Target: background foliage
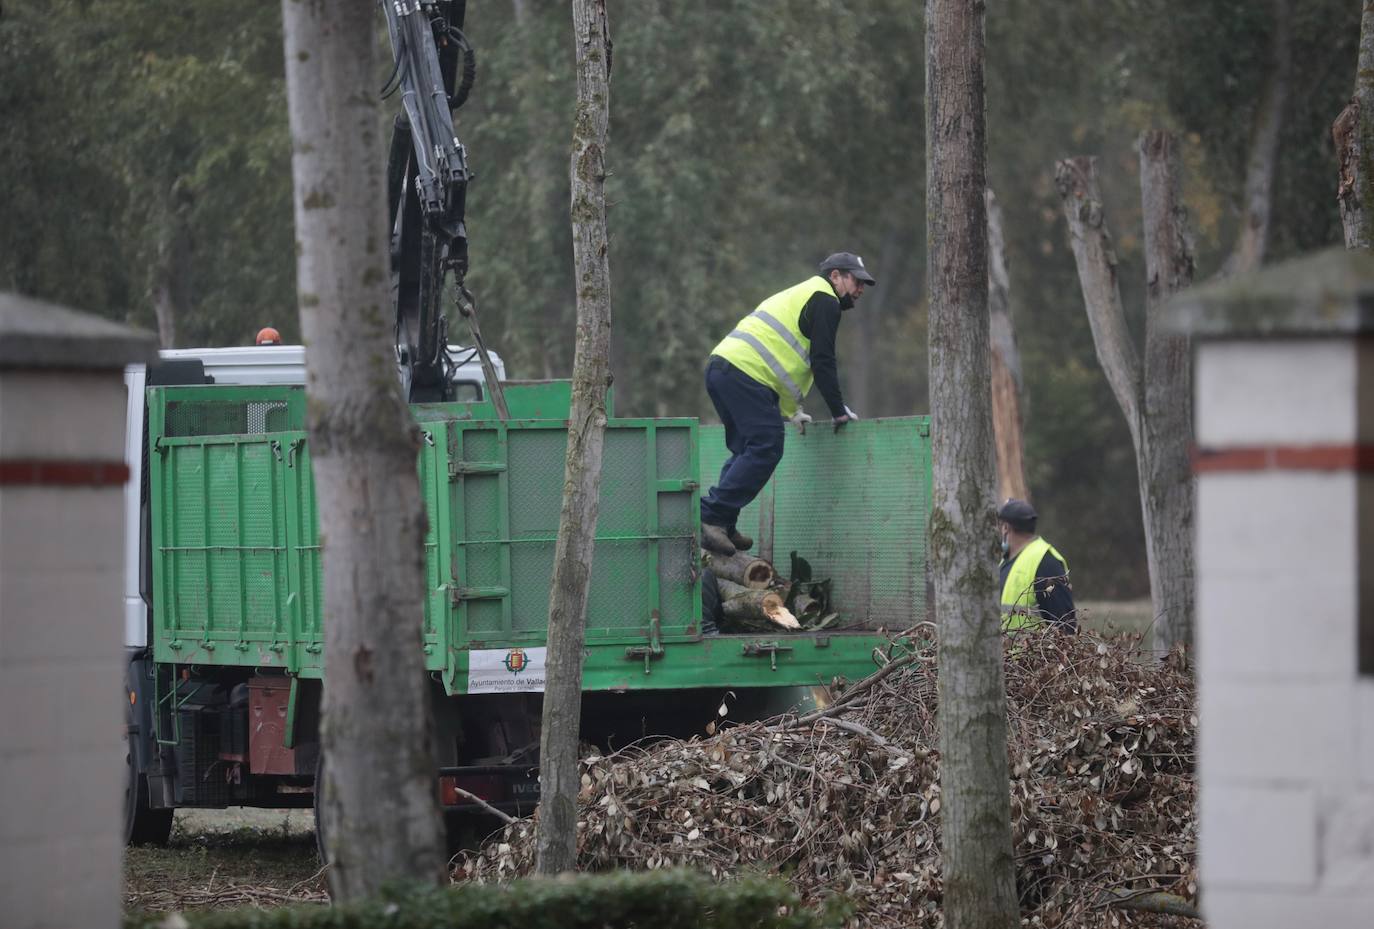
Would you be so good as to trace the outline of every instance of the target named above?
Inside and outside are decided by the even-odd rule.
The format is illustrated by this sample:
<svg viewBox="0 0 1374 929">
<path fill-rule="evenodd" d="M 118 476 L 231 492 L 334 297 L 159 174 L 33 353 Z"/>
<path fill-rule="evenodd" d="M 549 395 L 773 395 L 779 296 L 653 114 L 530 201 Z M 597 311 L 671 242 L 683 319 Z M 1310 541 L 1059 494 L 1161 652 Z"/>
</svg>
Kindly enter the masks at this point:
<svg viewBox="0 0 1374 929">
<path fill-rule="evenodd" d="M 784 2 L 624 0 L 610 4 L 613 42 L 610 211 L 618 407 L 623 414 L 710 414 L 699 372 L 713 343 L 762 298 L 806 275 L 823 255 L 841 248 L 863 253 L 880 281 L 841 327 L 841 371 L 850 405 L 866 416 L 925 412 L 923 34 L 919 4 L 896 0 Z M 0 285 L 153 328 L 152 289 L 174 269 L 187 281 L 181 344 L 243 344 L 266 323 L 297 339 L 287 131 L 278 5 L 158 0 L 18 0 L 0 12 L 0 177 Z M 1025 372 L 1029 480 L 1045 532 L 1072 560 L 1080 597 L 1136 596 L 1147 590 L 1133 459 L 1126 430 L 1096 363 L 1051 174 L 1056 157 L 1099 154 L 1129 312 L 1141 324 L 1143 281 L 1135 136 L 1148 125 L 1171 125 L 1186 139 L 1185 197 L 1195 225 L 1200 278 L 1215 272 L 1235 235 L 1250 126 L 1266 72 L 1272 22 L 1268 4 L 1231 0 L 987 0 L 989 177 L 1005 209 L 1013 307 Z M 517 377 L 570 374 L 573 308 L 567 172 L 573 69 L 570 16 L 555 0 L 471 0 L 466 30 L 479 51 L 479 83 L 458 124 L 479 177 L 468 198 L 474 286 L 489 336 Z M 1360 10 L 1356 0 L 1294 0 L 1293 90 L 1282 137 L 1270 260 L 1340 241 L 1329 127 L 1352 88 Z"/>
</svg>

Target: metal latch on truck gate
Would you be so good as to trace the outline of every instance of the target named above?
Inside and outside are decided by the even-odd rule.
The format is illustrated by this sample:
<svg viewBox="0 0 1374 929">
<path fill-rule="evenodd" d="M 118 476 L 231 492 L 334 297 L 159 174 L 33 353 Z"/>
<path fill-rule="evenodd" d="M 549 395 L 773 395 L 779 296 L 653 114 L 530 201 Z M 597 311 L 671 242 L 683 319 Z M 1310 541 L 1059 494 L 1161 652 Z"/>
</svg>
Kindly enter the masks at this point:
<svg viewBox="0 0 1374 929">
<path fill-rule="evenodd" d="M 661 637 L 661 624 L 659 610 L 654 610 L 651 614 L 648 631 L 649 643 L 645 645 L 627 647 L 625 651 L 626 660 L 643 660 L 645 675 L 651 674 L 650 662 L 654 660 L 661 659 L 664 653 Z"/>
<path fill-rule="evenodd" d="M 768 656 L 770 660 L 770 666 L 773 671 L 777 671 L 777 655 L 781 652 L 793 652 L 793 647 L 789 645 L 783 645 L 778 642 L 755 642 L 744 643 L 742 653 L 744 657 L 761 657 Z"/>
</svg>

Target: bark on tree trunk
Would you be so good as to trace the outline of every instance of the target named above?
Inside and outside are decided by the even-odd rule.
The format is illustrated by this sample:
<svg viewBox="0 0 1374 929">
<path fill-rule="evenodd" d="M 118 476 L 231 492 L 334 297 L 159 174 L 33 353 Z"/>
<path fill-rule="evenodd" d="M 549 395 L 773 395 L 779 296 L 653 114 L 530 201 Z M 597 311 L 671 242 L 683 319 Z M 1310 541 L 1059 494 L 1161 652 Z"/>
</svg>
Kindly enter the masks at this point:
<svg viewBox="0 0 1374 929">
<path fill-rule="evenodd" d="M 1164 305 L 1174 294 L 1192 283 L 1194 264 L 1185 212 L 1180 203 L 1173 137 L 1165 131 L 1145 132 L 1139 144 L 1147 284 L 1143 429 L 1137 460 L 1147 544 L 1152 599 L 1156 621 L 1154 632 L 1156 649 L 1166 652 L 1178 644 L 1191 645 L 1194 609 L 1193 540 L 1194 487 L 1189 448 L 1192 434 L 1191 350 L 1189 338 L 1166 332 L 1161 320 Z"/>
<path fill-rule="evenodd" d="M 1024 472 L 1021 365 L 1010 310 L 1010 283 L 1006 260 L 1002 211 L 990 187 L 985 197 L 988 217 L 988 260 L 992 401 L 998 493 L 999 501 L 1012 497 L 1029 500 L 1030 496 Z"/>
<path fill-rule="evenodd" d="M 1273 180 L 1276 168 L 1280 133 L 1290 92 L 1291 52 L 1291 21 L 1289 0 L 1273 0 L 1274 33 L 1271 45 L 1271 64 L 1253 129 L 1246 173 L 1244 214 L 1233 250 L 1223 265 L 1220 276 L 1228 276 L 1258 269 L 1263 262 L 1271 224 Z"/>
<path fill-rule="evenodd" d="M 541 735 L 541 795 L 537 833 L 537 872 L 546 875 L 572 870 L 576 863 L 577 796 L 579 791 L 578 749 L 585 615 L 592 564 L 606 420 L 605 397 L 610 381 L 611 306 L 604 184 L 608 121 L 611 44 L 604 0 L 572 0 L 577 90 L 571 163 L 571 211 L 578 318 L 563 500 L 550 596 L 547 664 Z"/>
<path fill-rule="evenodd" d="M 1168 132 L 1150 132 L 1141 137 L 1140 149 L 1148 283 L 1145 360 L 1143 367 L 1126 324 L 1116 273 L 1116 261 L 1102 208 L 1095 158 L 1080 157 L 1061 161 L 1056 167 L 1056 183 L 1063 202 L 1086 308 L 1100 363 L 1130 428 L 1137 465 L 1153 606 L 1156 618 L 1155 645 L 1161 651 L 1192 642 L 1193 604 L 1192 548 L 1193 488 L 1188 452 L 1191 430 L 1190 354 L 1187 340 L 1163 333 L 1158 310 L 1170 295 L 1192 282 L 1193 262 L 1184 213 L 1178 202 L 1176 174 L 1172 162 L 1175 144 Z"/>
<path fill-rule="evenodd" d="M 1374 0 L 1364 0 L 1354 96 L 1333 125 L 1332 132 L 1339 161 L 1338 200 L 1341 212 L 1346 248 L 1374 248 Z"/>
<path fill-rule="evenodd" d="M 757 558 L 745 552 L 738 552 L 732 556 L 726 556 L 715 553 L 709 553 L 708 569 L 719 578 L 748 587 L 759 589 L 767 587 L 773 579 L 776 573 L 774 567 L 764 559 Z"/>
<path fill-rule="evenodd" d="M 985 206 L 984 4 L 979 0 L 926 0 L 926 91 L 928 284 L 930 300 L 930 388 L 934 473 L 930 538 L 936 612 L 939 624 L 939 695 L 945 924 L 952 929 L 1010 929 L 1018 924 L 1006 762 L 1006 714 L 1000 621 L 995 600 L 995 531 L 988 311 L 987 222 Z"/>
<path fill-rule="evenodd" d="M 1105 375 L 1126 420 L 1135 446 L 1140 445 L 1141 376 L 1140 363 L 1125 317 L 1117 276 L 1117 259 L 1106 223 L 1097 177 L 1096 158 L 1079 156 L 1056 164 L 1056 184 L 1064 206 L 1069 228 L 1071 249 L 1077 266 L 1081 288 L 1097 353 Z"/>
<path fill-rule="evenodd" d="M 858 313 L 859 356 L 857 365 L 846 365 L 845 369 L 853 379 L 851 386 L 857 409 L 862 415 L 871 418 L 881 415 L 880 390 L 874 380 L 874 372 L 878 365 L 876 356 L 880 339 L 883 318 L 898 308 L 898 283 L 900 276 L 896 270 L 902 258 L 902 233 L 910 219 L 907 213 L 898 211 L 885 222 L 886 231 L 878 257 L 878 267 L 883 270 L 885 284 L 864 301 L 862 311 Z M 904 207 L 906 201 L 898 197 Z"/>
<path fill-rule="evenodd" d="M 191 271 L 190 264 L 190 233 L 186 226 L 186 199 L 175 183 L 166 199 L 158 241 L 158 260 L 152 296 L 161 349 L 177 348 L 177 322 L 185 317 L 190 305 Z"/>
<path fill-rule="evenodd" d="M 294 208 L 298 246 L 298 295 L 307 361 L 309 459 L 313 460 L 323 563 L 326 681 L 322 732 L 326 782 L 322 810 L 332 863 L 328 879 L 335 899 L 348 900 L 374 895 L 385 882 L 399 879 L 437 883 L 447 879 L 430 736 L 430 690 L 421 649 L 424 515 L 416 470 L 418 434 L 401 395 L 393 360 L 387 237 L 377 97 L 373 8 L 367 4 L 309 4 L 283 0 L 286 72 L 293 147 Z"/>
</svg>

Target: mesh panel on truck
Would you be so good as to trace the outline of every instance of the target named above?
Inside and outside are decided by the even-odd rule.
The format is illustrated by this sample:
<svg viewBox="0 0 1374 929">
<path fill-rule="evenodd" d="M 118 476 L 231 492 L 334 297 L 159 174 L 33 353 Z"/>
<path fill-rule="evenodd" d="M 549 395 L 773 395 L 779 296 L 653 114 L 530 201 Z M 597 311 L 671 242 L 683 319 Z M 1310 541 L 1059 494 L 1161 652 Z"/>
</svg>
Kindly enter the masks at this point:
<svg viewBox="0 0 1374 929">
<path fill-rule="evenodd" d="M 841 626 L 902 630 L 926 617 L 926 573 L 930 479 L 929 418 L 921 416 L 865 420 L 848 424 L 837 434 L 828 423 L 816 422 L 803 436 L 788 428 L 784 456 L 775 474 L 758 498 L 740 514 L 739 529 L 756 537 L 754 552 L 773 561 L 780 573 L 787 574 L 792 550 L 810 563 L 815 580 L 832 579 L 832 601 L 842 620 Z M 727 456 L 722 425 L 700 427 L 702 494 L 715 484 Z"/>
</svg>

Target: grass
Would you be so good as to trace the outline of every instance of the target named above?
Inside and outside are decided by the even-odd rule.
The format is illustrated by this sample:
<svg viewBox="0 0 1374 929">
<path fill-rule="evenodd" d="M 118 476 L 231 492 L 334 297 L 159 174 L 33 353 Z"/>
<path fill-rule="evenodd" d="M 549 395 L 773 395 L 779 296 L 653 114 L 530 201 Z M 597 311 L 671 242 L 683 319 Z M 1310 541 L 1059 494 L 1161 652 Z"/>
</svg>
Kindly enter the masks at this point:
<svg viewBox="0 0 1374 929">
<path fill-rule="evenodd" d="M 125 913 L 189 910 L 253 904 L 270 906 L 293 900 L 323 899 L 324 883 L 314 843 L 312 813 L 308 810 L 281 811 L 234 809 L 222 811 L 198 810 L 178 811 L 168 847 L 145 846 L 125 849 Z"/>
<path fill-rule="evenodd" d="M 1132 601 L 1082 601 L 1078 603 L 1080 624 L 1085 629 L 1104 636 L 1122 632 L 1131 633 L 1147 633 L 1155 622 L 1151 601 L 1144 599 Z"/>
</svg>

